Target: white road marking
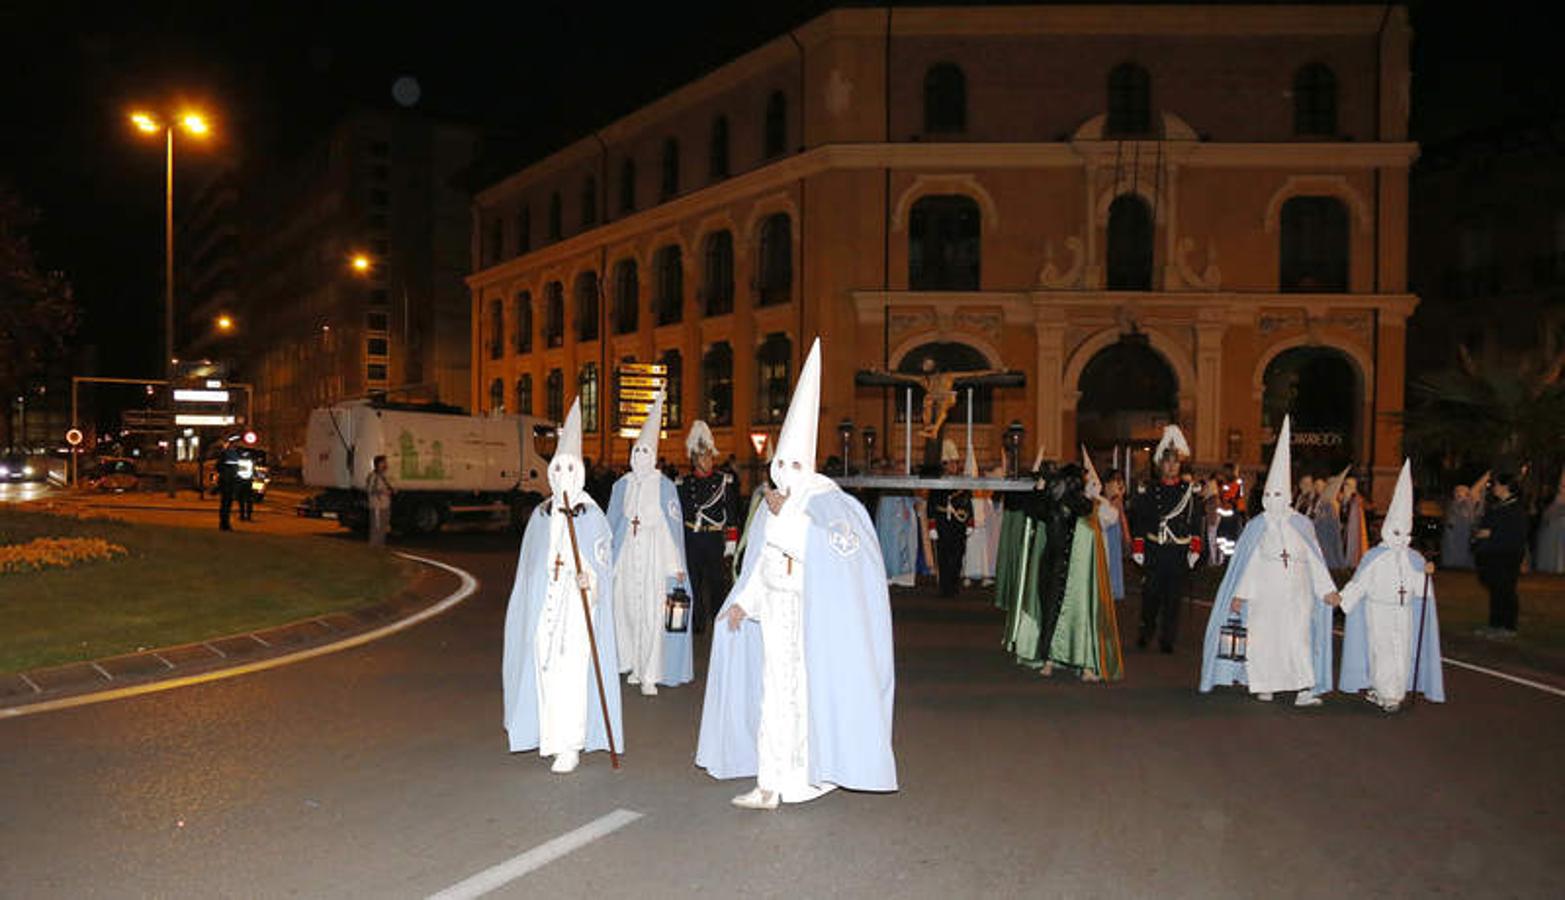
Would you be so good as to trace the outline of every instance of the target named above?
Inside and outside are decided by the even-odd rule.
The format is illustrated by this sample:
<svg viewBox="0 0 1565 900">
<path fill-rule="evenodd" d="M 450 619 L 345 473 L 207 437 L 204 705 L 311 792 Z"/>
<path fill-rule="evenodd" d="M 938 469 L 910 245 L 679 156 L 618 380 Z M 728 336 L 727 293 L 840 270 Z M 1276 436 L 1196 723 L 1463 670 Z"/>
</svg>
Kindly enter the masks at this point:
<svg viewBox="0 0 1565 900">
<path fill-rule="evenodd" d="M 430 896 L 429 900 L 469 900 L 480 897 L 499 888 L 622 828 L 643 817 L 643 814 L 622 808 L 480 872 L 457 884 Z"/>
<path fill-rule="evenodd" d="M 201 646 L 202 646 L 209 650 L 220 658 L 227 658 L 228 654 L 208 642 L 202 642 Z"/>
<path fill-rule="evenodd" d="M 42 689 L 25 673 L 18 673 L 22 680 L 36 693 L 42 693 Z"/>
<path fill-rule="evenodd" d="M 92 668 L 106 680 L 113 681 L 112 675 L 96 662 L 92 662 L 88 664 Z"/>
<path fill-rule="evenodd" d="M 458 589 L 438 603 L 408 617 L 373 630 L 352 636 L 339 641 L 229 668 L 183 677 L 51 700 L 20 706 L 0 708 L 0 720 L 130 697 L 229 678 L 279 667 L 362 645 L 398 632 L 442 613 L 471 596 L 478 589 L 479 581 L 467 571 L 436 560 L 398 552 L 402 557 L 451 572 L 462 581 Z"/>
<path fill-rule="evenodd" d="M 167 669 L 171 669 L 175 668 L 174 664 L 170 662 L 158 653 L 154 652 L 149 654 L 164 665 Z"/>
</svg>

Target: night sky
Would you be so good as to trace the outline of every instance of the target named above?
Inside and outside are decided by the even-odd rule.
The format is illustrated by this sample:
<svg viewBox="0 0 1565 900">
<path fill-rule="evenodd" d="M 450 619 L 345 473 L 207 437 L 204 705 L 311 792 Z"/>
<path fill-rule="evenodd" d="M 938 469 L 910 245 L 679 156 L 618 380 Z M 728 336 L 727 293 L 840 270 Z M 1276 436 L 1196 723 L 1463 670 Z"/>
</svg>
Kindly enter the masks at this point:
<svg viewBox="0 0 1565 900">
<path fill-rule="evenodd" d="M 0 1 L 0 177 L 43 215 L 34 242 L 45 265 L 66 271 L 88 316 L 80 340 L 98 345 L 98 374 L 142 375 L 155 369 L 161 315 L 163 157 L 159 140 L 143 141 L 127 126 L 125 111 L 138 103 L 183 97 L 213 112 L 220 137 L 208 146 L 178 154 L 175 180 L 189 186 L 222 159 L 283 160 L 309 146 L 342 112 L 356 105 L 390 106 L 392 82 L 409 75 L 421 84 L 420 111 L 478 126 L 488 137 L 483 170 L 501 175 L 618 117 L 824 11 L 844 3 L 521 3 L 498 15 L 486 6 L 435 3 L 406 14 L 397 5 L 165 3 L 114 5 Z M 1426 142 L 1515 119 L 1559 115 L 1562 107 L 1552 34 L 1524 5 L 1425 2 L 1412 4 L 1415 33 L 1415 137 Z"/>
</svg>

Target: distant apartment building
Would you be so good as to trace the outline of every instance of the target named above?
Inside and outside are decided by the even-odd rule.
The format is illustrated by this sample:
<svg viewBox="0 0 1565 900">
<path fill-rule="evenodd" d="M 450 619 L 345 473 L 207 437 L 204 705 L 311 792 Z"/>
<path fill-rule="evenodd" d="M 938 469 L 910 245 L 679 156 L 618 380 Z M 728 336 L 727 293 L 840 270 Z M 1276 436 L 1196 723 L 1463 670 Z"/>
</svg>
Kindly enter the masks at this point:
<svg viewBox="0 0 1565 900">
<path fill-rule="evenodd" d="M 481 191 L 474 203 L 471 390 L 476 406 L 560 417 L 573 395 L 586 405 L 587 453 L 624 462 L 629 442 L 615 434 L 611 374 L 622 361 L 667 364 L 674 387 L 668 406 L 672 444 L 696 417 L 712 424 L 722 450 L 749 462 L 758 436 L 776 436 L 802 356 L 816 335 L 824 342 L 820 455 L 835 453 L 838 423 L 878 429 L 880 454 L 901 460 L 903 391 L 857 383 L 865 369 L 916 374 L 927 359 L 943 370 L 1019 370 L 1025 386 L 980 388 L 973 397 L 974 443 L 987 468 L 1011 422 L 1025 429 L 1023 456 L 1075 457 L 1078 448 L 1133 450 L 1139 463 L 1167 421 L 1185 426 L 1198 465 L 1263 465 L 1284 413 L 1293 412 L 1297 459 L 1317 468 L 1354 464 L 1386 495 L 1400 461 L 1406 322 L 1418 302 L 1407 290 L 1408 173 L 1418 150 L 1407 138 L 1410 30 L 1402 6 L 1081 6 L 843 9 L 822 16 Z M 963 397 L 948 419 L 959 428 L 969 414 Z"/>
</svg>

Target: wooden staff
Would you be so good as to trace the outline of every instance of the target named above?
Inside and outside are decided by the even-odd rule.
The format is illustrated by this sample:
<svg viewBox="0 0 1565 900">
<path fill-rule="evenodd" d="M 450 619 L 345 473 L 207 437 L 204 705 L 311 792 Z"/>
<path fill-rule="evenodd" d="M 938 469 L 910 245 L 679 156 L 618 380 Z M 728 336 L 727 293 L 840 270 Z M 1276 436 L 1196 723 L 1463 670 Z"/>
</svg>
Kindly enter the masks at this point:
<svg viewBox="0 0 1565 900">
<path fill-rule="evenodd" d="M 587 630 L 596 683 L 611 759 L 612 768 L 618 770 L 620 766 L 609 712 L 594 631 L 591 607 L 586 588 L 578 583 Z M 583 573 L 582 563 L 574 523 L 574 512 L 567 495 L 562 490 L 561 495 L 577 574 Z"/>
<path fill-rule="evenodd" d="M 1429 586 L 1431 575 L 1434 570 L 1434 564 L 1426 562 L 1424 569 L 1425 576 L 1422 593 L 1424 605 L 1420 619 L 1417 642 L 1415 649 L 1415 663 L 1407 697 L 1409 709 L 1415 704 L 1418 686 L 1418 677 L 1420 669 L 1422 645 L 1425 625 L 1429 614 Z"/>
</svg>

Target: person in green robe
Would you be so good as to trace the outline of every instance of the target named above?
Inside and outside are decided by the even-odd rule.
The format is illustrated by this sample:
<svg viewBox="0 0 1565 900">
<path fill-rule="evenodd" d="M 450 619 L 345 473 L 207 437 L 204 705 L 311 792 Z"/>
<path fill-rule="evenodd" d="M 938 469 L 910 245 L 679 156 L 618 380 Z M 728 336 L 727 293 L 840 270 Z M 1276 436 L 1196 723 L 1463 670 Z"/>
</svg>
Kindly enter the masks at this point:
<svg viewBox="0 0 1565 900">
<path fill-rule="evenodd" d="M 1048 677 L 1057 665 L 1077 671 L 1084 682 L 1113 681 L 1123 679 L 1123 661 L 1103 530 L 1097 514 L 1097 505 L 1106 502 L 1101 495 L 1102 484 L 1089 458 L 1083 449 L 1085 468 L 1083 494 L 1092 503 L 1087 514 L 1078 516 L 1073 528 L 1064 595 L 1042 674 Z"/>
</svg>

